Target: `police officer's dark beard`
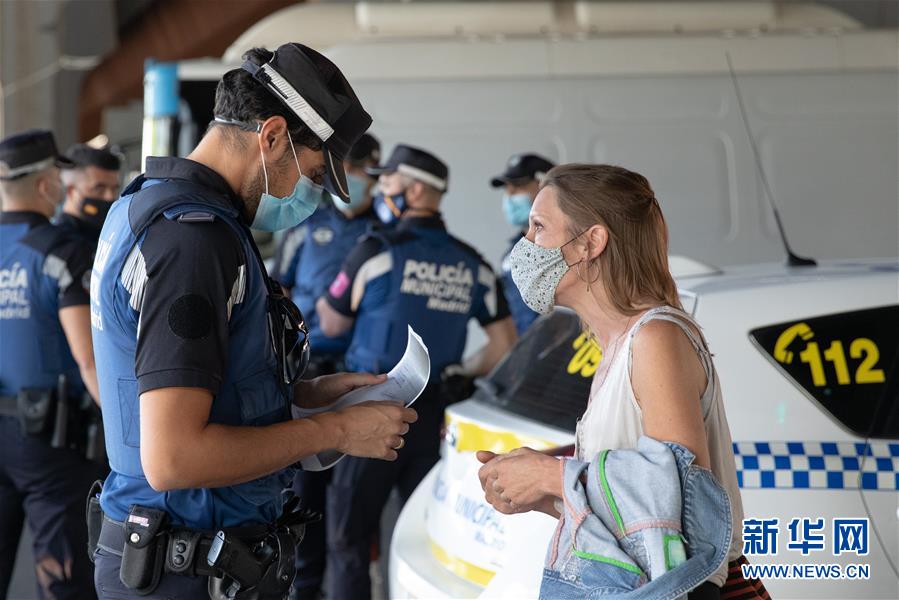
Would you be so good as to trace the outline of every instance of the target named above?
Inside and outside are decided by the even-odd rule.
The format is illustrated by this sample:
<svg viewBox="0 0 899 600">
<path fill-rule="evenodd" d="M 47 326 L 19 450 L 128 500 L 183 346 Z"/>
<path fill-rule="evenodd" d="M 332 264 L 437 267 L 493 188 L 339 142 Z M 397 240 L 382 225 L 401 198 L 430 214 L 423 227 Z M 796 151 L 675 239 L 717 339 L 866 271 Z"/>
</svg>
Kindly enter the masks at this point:
<svg viewBox="0 0 899 600">
<path fill-rule="evenodd" d="M 244 204 L 243 211 L 243 216 L 247 223 L 252 223 L 259 205 L 261 196 L 265 190 L 264 177 L 261 168 L 254 177 L 246 182 L 239 194 Z"/>
</svg>

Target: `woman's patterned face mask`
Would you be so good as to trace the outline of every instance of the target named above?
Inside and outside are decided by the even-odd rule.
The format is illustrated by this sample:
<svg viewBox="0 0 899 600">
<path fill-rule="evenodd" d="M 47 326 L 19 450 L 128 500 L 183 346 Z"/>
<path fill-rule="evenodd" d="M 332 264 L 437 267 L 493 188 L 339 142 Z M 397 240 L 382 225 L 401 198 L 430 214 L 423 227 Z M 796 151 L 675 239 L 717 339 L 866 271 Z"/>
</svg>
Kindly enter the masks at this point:
<svg viewBox="0 0 899 600">
<path fill-rule="evenodd" d="M 567 265 L 561 249 L 585 233 L 581 232 L 563 245 L 555 248 L 540 247 L 523 236 L 513 248 L 509 256 L 513 281 L 518 288 L 525 303 L 533 310 L 541 314 L 548 314 L 554 306 L 556 289 L 567 271 L 578 263 Z"/>
</svg>

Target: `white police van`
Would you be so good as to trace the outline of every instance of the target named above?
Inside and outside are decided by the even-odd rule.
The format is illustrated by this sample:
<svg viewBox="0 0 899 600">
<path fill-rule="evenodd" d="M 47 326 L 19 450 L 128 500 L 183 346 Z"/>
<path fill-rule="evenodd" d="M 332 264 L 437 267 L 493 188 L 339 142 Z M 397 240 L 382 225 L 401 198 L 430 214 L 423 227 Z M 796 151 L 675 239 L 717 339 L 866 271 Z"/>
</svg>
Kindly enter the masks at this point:
<svg viewBox="0 0 899 600">
<path fill-rule="evenodd" d="M 773 598 L 898 598 L 899 582 L 894 570 L 899 557 L 899 368 L 899 262 L 893 259 L 796 267 L 768 264 L 719 270 L 697 268 L 692 275 L 678 277 L 685 309 L 696 317 L 708 339 L 720 375 L 747 519 L 756 519 L 745 532 L 758 553 L 764 541 L 777 543 L 776 554 L 748 556 L 755 565 L 787 565 L 786 577 L 761 576 Z M 485 504 L 477 476 L 476 450 L 508 451 L 522 445 L 570 452 L 576 419 L 584 410 L 591 378 L 601 358 L 601 351 L 587 339 L 575 314 L 559 311 L 538 321 L 470 399 L 447 409 L 443 458 L 413 494 L 397 521 L 390 550 L 390 592 L 392 598 L 534 597 L 537 593 L 543 556 L 556 521 L 542 514 L 504 516 Z M 828 580 L 798 579 L 816 573 L 842 577 Z M 770 534 L 776 524 L 776 539 L 759 535 L 764 526 Z"/>
</svg>

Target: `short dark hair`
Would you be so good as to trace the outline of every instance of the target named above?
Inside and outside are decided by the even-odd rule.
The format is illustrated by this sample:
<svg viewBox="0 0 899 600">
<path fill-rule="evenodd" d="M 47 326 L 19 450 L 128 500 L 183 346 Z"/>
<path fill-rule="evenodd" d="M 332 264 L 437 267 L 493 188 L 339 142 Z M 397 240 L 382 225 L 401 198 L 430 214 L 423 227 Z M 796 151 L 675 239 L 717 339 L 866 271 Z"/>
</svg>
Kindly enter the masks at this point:
<svg viewBox="0 0 899 600">
<path fill-rule="evenodd" d="M 252 74 L 241 68 L 237 68 L 226 72 L 218 84 L 215 95 L 214 116 L 231 120 L 252 123 L 258 120 L 264 120 L 274 116 L 281 116 L 285 118 L 292 141 L 298 145 L 317 150 L 323 146 L 319 137 L 269 91 L 253 78 Z M 264 48 L 252 48 L 243 55 L 243 59 L 261 65 L 271 60 L 274 53 Z M 238 129 L 225 125 L 225 131 L 238 131 Z M 213 120 L 209 128 L 222 125 Z"/>
<path fill-rule="evenodd" d="M 93 166 L 104 170 L 117 171 L 121 169 L 121 161 L 119 157 L 107 148 L 95 148 L 85 144 L 75 144 L 66 151 L 65 156 L 74 163 L 74 168 L 78 169 Z"/>
</svg>

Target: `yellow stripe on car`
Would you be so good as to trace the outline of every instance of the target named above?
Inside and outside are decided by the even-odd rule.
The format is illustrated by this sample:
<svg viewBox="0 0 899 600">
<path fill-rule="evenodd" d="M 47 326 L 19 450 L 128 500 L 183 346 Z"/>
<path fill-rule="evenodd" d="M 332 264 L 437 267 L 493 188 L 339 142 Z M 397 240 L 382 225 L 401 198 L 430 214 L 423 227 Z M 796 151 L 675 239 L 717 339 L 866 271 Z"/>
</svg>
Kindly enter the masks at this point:
<svg viewBox="0 0 899 600">
<path fill-rule="evenodd" d="M 432 540 L 430 540 L 430 548 L 433 555 L 439 563 L 452 573 L 469 582 L 474 583 L 482 587 L 486 587 L 495 574 L 495 572 L 479 567 L 471 563 L 450 554 Z"/>
<path fill-rule="evenodd" d="M 455 415 L 447 414 L 446 424 L 451 443 L 457 452 L 474 452 L 480 450 L 487 450 L 496 453 L 506 453 L 523 446 L 527 446 L 539 450 L 550 448 L 559 445 L 549 441 L 486 427 L 471 421 L 463 420 Z"/>
</svg>

